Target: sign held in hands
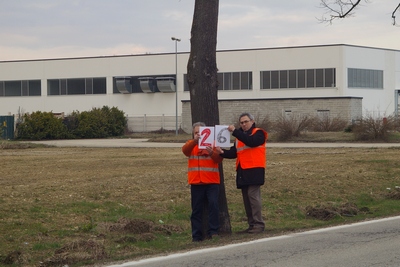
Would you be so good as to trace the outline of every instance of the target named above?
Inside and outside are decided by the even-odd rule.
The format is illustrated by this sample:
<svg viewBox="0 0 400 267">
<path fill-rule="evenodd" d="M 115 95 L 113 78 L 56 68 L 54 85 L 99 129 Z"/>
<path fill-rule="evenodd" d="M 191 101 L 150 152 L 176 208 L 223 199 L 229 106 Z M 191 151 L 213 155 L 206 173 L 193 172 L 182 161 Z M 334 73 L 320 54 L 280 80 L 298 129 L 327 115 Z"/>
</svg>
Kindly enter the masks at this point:
<svg viewBox="0 0 400 267">
<path fill-rule="evenodd" d="M 209 146 L 214 147 L 214 146 L 225 147 L 229 147 L 230 145 L 230 133 L 228 130 L 228 125 L 217 125 L 214 127 L 210 126 L 206 126 L 200 127 L 200 136 L 199 143 L 198 145 L 200 149 L 204 149 Z"/>
</svg>

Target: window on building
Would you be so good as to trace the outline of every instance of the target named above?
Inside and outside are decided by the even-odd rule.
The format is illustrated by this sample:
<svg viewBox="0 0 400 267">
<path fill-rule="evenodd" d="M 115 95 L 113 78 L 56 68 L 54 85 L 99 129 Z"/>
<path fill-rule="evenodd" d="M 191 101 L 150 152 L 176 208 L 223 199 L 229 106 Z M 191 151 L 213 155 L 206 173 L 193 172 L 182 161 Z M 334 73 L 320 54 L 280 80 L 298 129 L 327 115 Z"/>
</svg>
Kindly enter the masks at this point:
<svg viewBox="0 0 400 267">
<path fill-rule="evenodd" d="M 302 69 L 303 70 L 298 70 L 298 77 L 297 84 L 298 84 L 297 88 L 305 88 L 306 82 L 306 70 Z"/>
<path fill-rule="evenodd" d="M 288 88 L 288 71 L 286 70 L 281 70 L 283 71 L 279 71 L 279 87 L 282 88 Z"/>
<path fill-rule="evenodd" d="M 261 86 L 261 88 L 268 89 L 272 88 L 271 87 L 271 75 L 270 77 L 271 72 L 263 72 L 260 78 Z"/>
<path fill-rule="evenodd" d="M 41 94 L 41 81 L 39 80 L 18 80 L 14 81 L 0 81 L 0 97 L 9 96 L 40 96 Z"/>
<path fill-rule="evenodd" d="M 324 87 L 324 69 L 316 69 L 315 72 L 315 86 L 318 87 Z"/>
<path fill-rule="evenodd" d="M 335 79 L 335 68 L 329 68 L 327 69 L 311 69 L 289 70 L 283 70 L 261 71 L 260 74 L 260 89 L 276 89 L 299 88 L 313 88 L 334 87 L 336 86 Z"/>
<path fill-rule="evenodd" d="M 271 71 L 271 89 L 278 89 L 279 87 L 279 71 Z"/>
<path fill-rule="evenodd" d="M 297 70 L 289 70 L 289 88 L 297 88 Z"/>
<path fill-rule="evenodd" d="M 223 73 L 217 73 L 217 77 L 219 86 L 218 85 L 218 90 L 251 90 L 252 88 L 252 72 L 225 72 Z M 189 86 L 187 82 L 187 74 L 184 74 L 184 91 L 189 91 Z"/>
<path fill-rule="evenodd" d="M 306 72 L 306 87 L 309 88 L 314 88 L 315 86 L 315 70 L 313 69 L 307 69 Z"/>
<path fill-rule="evenodd" d="M 232 73 L 224 73 L 223 76 L 223 81 L 222 85 L 223 90 L 232 90 Z"/>
<path fill-rule="evenodd" d="M 351 88 L 365 88 L 382 89 L 383 87 L 383 70 L 358 69 L 352 68 L 348 68 L 348 87 Z"/>
<path fill-rule="evenodd" d="M 329 69 L 324 69 L 324 87 L 335 87 L 335 69 L 333 68 Z"/>
<path fill-rule="evenodd" d="M 73 78 L 71 79 L 51 79 L 47 80 L 48 90 L 48 95 L 68 95 L 91 94 L 106 94 L 106 78 Z"/>
</svg>

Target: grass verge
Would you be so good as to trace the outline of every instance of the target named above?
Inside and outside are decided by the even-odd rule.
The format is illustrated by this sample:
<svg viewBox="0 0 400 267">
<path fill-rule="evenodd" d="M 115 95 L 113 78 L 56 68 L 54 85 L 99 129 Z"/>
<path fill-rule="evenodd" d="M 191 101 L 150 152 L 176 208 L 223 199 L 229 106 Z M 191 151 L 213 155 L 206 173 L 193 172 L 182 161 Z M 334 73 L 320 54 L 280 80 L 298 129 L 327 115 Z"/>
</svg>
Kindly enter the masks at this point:
<svg viewBox="0 0 400 267">
<path fill-rule="evenodd" d="M 21 149 L 16 146 L 0 149 L 0 233 L 0 263 L 6 266 L 67 266 L 100 265 L 118 261 L 135 259 L 180 251 L 220 245 L 281 234 L 289 232 L 323 227 L 400 214 L 399 195 L 400 177 L 399 148 L 268 148 L 266 183 L 262 188 L 263 214 L 267 225 L 265 233 L 249 236 L 234 233 L 247 227 L 240 191 L 235 188 L 234 160 L 224 160 L 225 185 L 233 234 L 216 239 L 194 244 L 191 242 L 189 218 L 190 214 L 190 193 L 186 177 L 187 161 L 179 148 L 63 148 L 36 146 Z"/>
</svg>

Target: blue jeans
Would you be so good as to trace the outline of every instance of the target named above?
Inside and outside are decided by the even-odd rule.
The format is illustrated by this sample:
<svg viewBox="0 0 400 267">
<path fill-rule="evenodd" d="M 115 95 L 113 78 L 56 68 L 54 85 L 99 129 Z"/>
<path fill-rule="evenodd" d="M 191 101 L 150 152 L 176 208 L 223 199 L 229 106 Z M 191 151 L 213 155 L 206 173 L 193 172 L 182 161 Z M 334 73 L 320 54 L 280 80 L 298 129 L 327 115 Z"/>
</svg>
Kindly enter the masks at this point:
<svg viewBox="0 0 400 267">
<path fill-rule="evenodd" d="M 214 234 L 218 234 L 219 226 L 219 207 L 218 203 L 219 193 L 219 184 L 205 184 L 203 185 L 191 185 L 191 201 L 192 213 L 190 219 L 191 219 L 192 233 L 192 238 L 196 241 L 203 240 L 204 234 L 202 230 L 203 212 L 204 207 L 207 202 L 208 204 L 208 224 L 207 235 L 211 236 Z"/>
</svg>

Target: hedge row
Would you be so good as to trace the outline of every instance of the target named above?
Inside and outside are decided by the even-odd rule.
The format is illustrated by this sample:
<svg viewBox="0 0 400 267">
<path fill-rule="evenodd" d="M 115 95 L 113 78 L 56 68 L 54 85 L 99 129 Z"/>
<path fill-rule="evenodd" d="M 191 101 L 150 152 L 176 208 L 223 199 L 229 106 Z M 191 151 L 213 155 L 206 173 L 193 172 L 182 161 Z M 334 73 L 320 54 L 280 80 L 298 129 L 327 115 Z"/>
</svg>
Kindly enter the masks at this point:
<svg viewBox="0 0 400 267">
<path fill-rule="evenodd" d="M 123 135 L 127 124 L 127 120 L 124 114 L 124 112 L 114 107 L 103 106 L 102 108 L 94 108 L 90 111 L 82 111 L 84 112 L 75 111 L 70 115 L 64 118 L 57 118 L 50 112 L 43 112 L 39 111 L 24 115 L 21 123 L 17 123 L 17 128 L 16 135 L 18 139 L 31 140 L 56 139 L 68 139 L 91 138 L 103 138 Z"/>
</svg>

